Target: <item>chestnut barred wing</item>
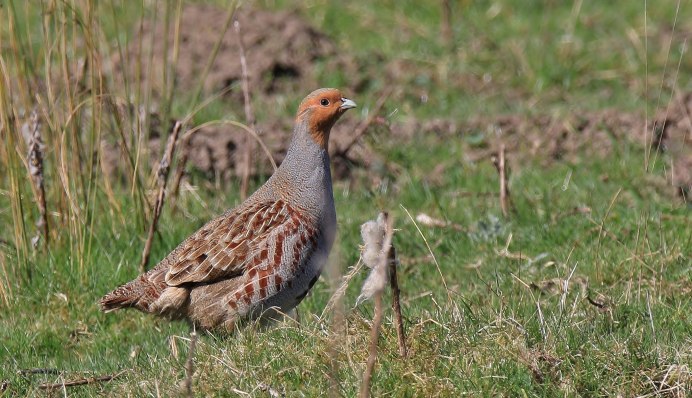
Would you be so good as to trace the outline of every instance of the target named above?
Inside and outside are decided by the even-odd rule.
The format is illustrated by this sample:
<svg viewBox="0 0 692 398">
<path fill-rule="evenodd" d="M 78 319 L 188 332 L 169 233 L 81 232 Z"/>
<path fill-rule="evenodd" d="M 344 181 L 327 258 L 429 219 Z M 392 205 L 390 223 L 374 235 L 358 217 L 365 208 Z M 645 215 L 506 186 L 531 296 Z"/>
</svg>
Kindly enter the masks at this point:
<svg viewBox="0 0 692 398">
<path fill-rule="evenodd" d="M 222 215 L 208 223 L 186 240 L 163 261 L 169 263 L 165 280 L 168 285 L 175 286 L 191 283 L 211 283 L 221 280 L 237 277 L 251 271 L 266 278 L 270 272 L 288 276 L 289 270 L 273 269 L 279 267 L 293 268 L 299 266 L 306 248 L 316 242 L 315 221 L 305 216 L 305 212 L 280 200 L 268 202 L 261 202 L 242 209 L 235 209 Z"/>
</svg>

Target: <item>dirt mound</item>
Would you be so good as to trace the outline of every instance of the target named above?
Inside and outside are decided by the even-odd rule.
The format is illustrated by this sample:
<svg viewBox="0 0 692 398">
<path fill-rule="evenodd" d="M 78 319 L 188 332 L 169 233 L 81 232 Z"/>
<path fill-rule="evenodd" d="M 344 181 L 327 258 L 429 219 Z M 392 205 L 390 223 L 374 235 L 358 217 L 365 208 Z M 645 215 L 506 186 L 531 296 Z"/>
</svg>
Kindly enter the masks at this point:
<svg viewBox="0 0 692 398">
<path fill-rule="evenodd" d="M 264 96 L 280 92 L 286 92 L 305 87 L 317 87 L 314 74 L 315 62 L 336 53 L 334 45 L 326 36 L 313 28 L 297 13 L 285 11 L 270 12 L 242 6 L 234 17 L 241 23 L 241 33 L 246 52 L 250 86 L 255 94 Z M 228 12 L 222 8 L 205 4 L 189 4 L 184 6 L 180 24 L 179 55 L 174 71 L 178 91 L 187 91 L 195 88 L 211 54 L 224 29 Z M 137 28 L 135 37 L 125 51 L 124 60 L 117 54 L 111 58 L 115 76 L 121 76 L 124 69 L 132 83 L 140 72 L 143 87 L 151 87 L 155 95 L 161 95 L 163 73 L 165 66 L 173 64 L 174 28 L 167 29 L 162 18 L 157 21 L 144 20 Z M 218 92 L 241 81 L 241 69 L 237 34 L 231 24 L 223 37 L 215 61 L 202 85 L 206 94 Z M 239 89 L 233 95 L 242 106 L 242 96 Z M 168 59 L 164 57 L 166 45 L 168 49 Z"/>
<path fill-rule="evenodd" d="M 528 117 L 517 115 L 507 115 L 494 118 L 478 118 L 467 121 L 457 121 L 448 119 L 414 120 L 392 125 L 392 133 L 409 140 L 413 139 L 419 134 L 437 134 L 441 139 L 464 138 L 467 145 L 465 155 L 471 162 L 491 157 L 497 153 L 500 143 L 505 145 L 508 157 L 514 164 L 531 158 L 547 163 L 560 160 L 577 162 L 586 155 L 604 158 L 620 151 L 624 141 L 651 148 L 651 159 L 668 162 L 670 171 L 666 178 L 685 200 L 691 201 L 692 187 L 692 93 L 680 96 L 665 110 L 660 111 L 648 123 L 641 114 L 623 112 L 613 109 L 562 115 Z"/>
</svg>

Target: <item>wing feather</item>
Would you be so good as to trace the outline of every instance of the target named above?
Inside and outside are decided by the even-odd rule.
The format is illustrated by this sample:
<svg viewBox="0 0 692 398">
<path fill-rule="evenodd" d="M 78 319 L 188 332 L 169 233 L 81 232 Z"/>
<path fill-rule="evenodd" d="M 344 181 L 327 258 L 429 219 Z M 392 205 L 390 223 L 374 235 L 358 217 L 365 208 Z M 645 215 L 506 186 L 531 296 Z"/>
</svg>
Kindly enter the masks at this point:
<svg viewBox="0 0 692 398">
<path fill-rule="evenodd" d="M 168 266 L 165 280 L 168 285 L 175 286 L 187 283 L 208 283 L 239 276 L 247 271 L 251 261 L 273 230 L 283 229 L 287 223 L 292 223 L 291 216 L 297 212 L 282 200 L 257 203 L 248 207 L 233 210 L 211 221 L 186 240 L 164 260 Z"/>
<path fill-rule="evenodd" d="M 269 232 L 266 238 L 261 241 L 254 249 L 247 263 L 248 277 L 231 295 L 228 304 L 244 313 L 250 310 L 253 305 L 269 299 L 287 286 L 291 287 L 301 271 L 301 268 L 315 252 L 318 239 L 319 230 L 312 219 L 304 217 L 303 213 L 290 213 L 290 217 Z M 297 297 L 298 302 L 307 291 Z"/>
</svg>

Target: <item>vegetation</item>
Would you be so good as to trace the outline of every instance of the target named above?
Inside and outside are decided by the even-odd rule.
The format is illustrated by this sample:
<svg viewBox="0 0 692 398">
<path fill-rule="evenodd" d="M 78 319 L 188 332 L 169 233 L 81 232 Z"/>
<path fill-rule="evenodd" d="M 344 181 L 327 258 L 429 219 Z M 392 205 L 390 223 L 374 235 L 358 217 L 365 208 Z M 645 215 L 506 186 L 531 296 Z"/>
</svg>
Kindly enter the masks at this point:
<svg viewBox="0 0 692 398">
<path fill-rule="evenodd" d="M 413 142 L 381 134 L 364 137 L 387 161 L 334 183 L 339 233 L 328 271 L 299 308 L 299 321 L 289 320 L 265 331 L 254 324 L 230 336 L 202 332 L 195 348 L 192 390 L 196 396 L 357 395 L 365 366 L 373 311 L 371 301 L 354 307 L 366 271 L 357 272 L 349 285 L 341 311 L 322 313 L 343 275 L 359 262 L 360 225 L 383 209 L 391 213 L 396 231 L 393 240 L 401 261 L 399 276 L 409 355 L 400 359 L 393 314 L 387 307 L 379 341 L 378 361 L 372 381 L 372 396 L 685 396 L 692 388 L 692 228 L 690 209 L 666 182 L 668 157 L 632 140 L 613 140 L 614 150 L 603 156 L 584 150 L 565 160 L 527 156 L 511 163 L 509 181 L 513 211 L 503 217 L 498 198 L 498 173 L 492 162 L 467 155 L 497 138 L 491 131 L 460 131 L 453 138 L 421 133 Z M 73 396 L 169 396 L 178 394 L 186 377 L 190 326 L 134 312 L 100 313 L 95 303 L 105 292 L 136 276 L 151 219 L 159 155 L 143 150 L 150 127 L 145 123 L 128 133 L 136 117 L 124 99 L 147 109 L 156 101 L 163 123 L 189 116 L 193 125 L 220 119 L 244 120 L 214 93 L 176 91 L 169 70 L 160 76 L 164 93 L 158 101 L 150 88 L 131 80 L 121 88 L 107 68 L 110 55 L 124 52 L 143 16 L 176 23 L 182 4 L 141 2 L 68 0 L 1 2 L 0 67 L 0 397 L 44 395 L 44 385 L 111 375 L 116 378 L 63 389 Z M 380 113 L 391 121 L 471 117 L 565 115 L 608 108 L 650 120 L 683 93 L 692 92 L 692 62 L 685 39 L 692 31 L 692 6 L 683 2 L 566 2 L 509 0 L 501 2 L 452 2 L 450 15 L 437 3 L 424 8 L 416 1 L 324 2 L 299 7 L 299 13 L 336 42 L 339 53 L 360 61 L 368 80 L 354 97 L 363 111 L 344 117 L 365 119 L 384 89 L 394 89 Z M 207 220 L 240 202 L 239 181 L 211 182 L 193 172 L 174 203 L 166 200 L 150 258 L 156 262 Z M 278 106 L 257 94 L 252 101 L 259 118 L 291 118 L 301 93 L 288 93 L 290 106 Z M 122 179 L 104 173 L 103 141 L 128 149 Z M 351 77 L 327 69 L 319 70 L 323 85 L 346 86 Z M 43 143 L 30 152 L 34 111 Z M 274 10 L 293 7 L 292 2 L 266 1 L 256 6 Z M 42 194 L 46 203 L 47 237 L 40 227 Z M 451 41 L 439 29 L 450 17 Z M 383 67 L 401 60 L 398 75 Z M 258 175 L 251 183 L 257 188 L 266 177 Z M 415 221 L 423 213 L 437 222 Z M 343 312 L 345 323 L 334 321 Z"/>
</svg>

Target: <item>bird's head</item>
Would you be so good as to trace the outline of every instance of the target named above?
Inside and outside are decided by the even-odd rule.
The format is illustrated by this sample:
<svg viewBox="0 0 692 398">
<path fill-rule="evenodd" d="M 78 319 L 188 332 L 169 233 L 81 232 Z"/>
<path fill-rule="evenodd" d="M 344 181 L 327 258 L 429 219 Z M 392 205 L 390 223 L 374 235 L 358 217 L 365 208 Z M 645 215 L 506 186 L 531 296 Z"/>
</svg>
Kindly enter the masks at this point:
<svg viewBox="0 0 692 398">
<path fill-rule="evenodd" d="M 296 124 L 306 126 L 311 137 L 317 144 L 326 149 L 328 145 L 330 130 L 337 120 L 349 109 L 357 107 L 355 102 L 342 96 L 339 90 L 331 88 L 323 88 L 314 91 L 307 96 L 301 103 L 298 109 L 296 120 Z"/>
</svg>

